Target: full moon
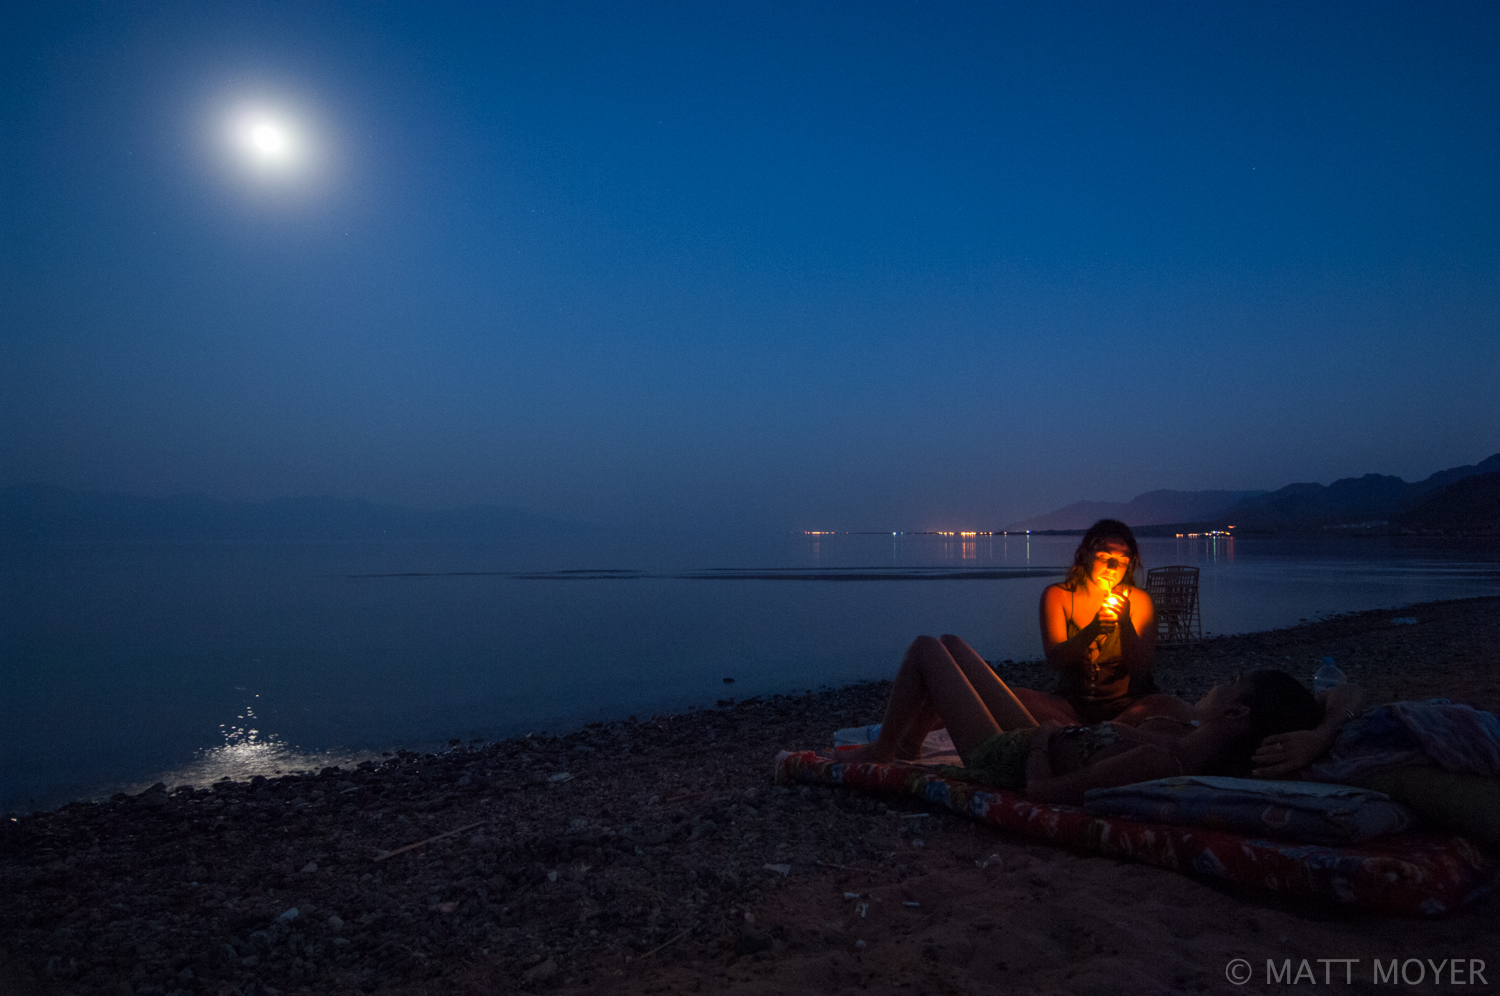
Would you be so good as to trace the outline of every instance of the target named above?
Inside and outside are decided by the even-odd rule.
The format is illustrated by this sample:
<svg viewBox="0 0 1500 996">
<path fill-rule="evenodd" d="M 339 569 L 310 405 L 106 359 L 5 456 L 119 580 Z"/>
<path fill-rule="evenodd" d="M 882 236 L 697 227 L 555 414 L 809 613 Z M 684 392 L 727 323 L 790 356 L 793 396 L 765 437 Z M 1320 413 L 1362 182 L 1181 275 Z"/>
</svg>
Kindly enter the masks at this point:
<svg viewBox="0 0 1500 996">
<path fill-rule="evenodd" d="M 284 130 L 269 122 L 262 122 L 251 126 L 247 138 L 253 150 L 268 159 L 277 159 L 286 155 L 289 150 L 289 140 Z"/>
<path fill-rule="evenodd" d="M 283 121 L 264 114 L 245 115 L 238 123 L 235 130 L 238 143 L 258 161 L 267 165 L 285 165 L 294 157 L 295 145 L 290 126 Z"/>
<path fill-rule="evenodd" d="M 230 98 L 209 109 L 209 129 L 215 159 L 238 183 L 241 190 L 263 203 L 307 204 L 308 197 L 328 190 L 335 158 L 328 123 L 306 99 L 290 95 Z"/>
<path fill-rule="evenodd" d="M 306 139 L 296 121 L 286 113 L 261 105 L 242 105 L 230 114 L 227 122 L 230 144 L 245 165 L 262 174 L 286 174 L 293 171 L 303 173 L 308 152 Z"/>
</svg>

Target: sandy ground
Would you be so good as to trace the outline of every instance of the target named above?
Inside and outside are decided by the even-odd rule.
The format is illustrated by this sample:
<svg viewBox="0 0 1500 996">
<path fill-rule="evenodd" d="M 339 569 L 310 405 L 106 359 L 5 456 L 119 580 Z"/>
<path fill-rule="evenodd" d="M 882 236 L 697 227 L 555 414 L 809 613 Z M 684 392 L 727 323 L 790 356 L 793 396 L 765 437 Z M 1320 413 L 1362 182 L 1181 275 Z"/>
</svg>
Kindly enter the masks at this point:
<svg viewBox="0 0 1500 996">
<path fill-rule="evenodd" d="M 0 821 L 0 994 L 492 993 L 834 992 L 999 993 L 1283 992 L 1289 984 L 1265 981 L 1267 958 L 1302 979 L 1373 992 L 1374 960 L 1403 962 L 1413 992 L 1434 988 L 1433 967 L 1444 961 L 1444 981 L 1500 982 L 1500 900 L 1493 896 L 1437 921 L 1367 917 L 1355 909 L 1308 904 L 1013 839 L 946 813 L 927 814 L 913 801 L 769 784 L 775 751 L 823 745 L 833 728 L 878 720 L 887 687 L 867 684 L 636 722 L 600 724 L 561 737 L 459 745 L 439 756 L 404 755 L 355 771 L 157 792 Z M 1160 682 L 1191 696 L 1232 671 L 1274 665 L 1308 676 L 1326 653 L 1380 700 L 1444 695 L 1494 710 L 1500 703 L 1500 599 L 1472 599 L 1341 617 L 1162 652 Z M 1009 680 L 1049 687 L 1043 664 L 1028 661 L 1001 669 Z M 1225 975 L 1236 957 L 1248 960 L 1252 979 L 1237 987 Z M 382 853 L 453 830 L 455 834 L 387 858 Z"/>
</svg>

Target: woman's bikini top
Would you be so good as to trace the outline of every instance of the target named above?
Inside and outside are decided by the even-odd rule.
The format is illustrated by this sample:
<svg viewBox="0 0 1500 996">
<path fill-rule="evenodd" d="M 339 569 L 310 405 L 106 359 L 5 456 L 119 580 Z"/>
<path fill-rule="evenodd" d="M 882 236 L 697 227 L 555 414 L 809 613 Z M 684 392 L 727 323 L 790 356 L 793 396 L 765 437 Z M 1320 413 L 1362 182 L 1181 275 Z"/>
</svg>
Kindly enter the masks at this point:
<svg viewBox="0 0 1500 996">
<path fill-rule="evenodd" d="M 1074 742 L 1078 750 L 1081 766 L 1087 766 L 1095 754 L 1104 749 L 1118 745 L 1125 740 L 1120 733 L 1117 725 L 1111 722 L 1105 722 L 1087 726 L 1068 726 L 1059 731 L 1059 735 L 1065 736 Z"/>
</svg>

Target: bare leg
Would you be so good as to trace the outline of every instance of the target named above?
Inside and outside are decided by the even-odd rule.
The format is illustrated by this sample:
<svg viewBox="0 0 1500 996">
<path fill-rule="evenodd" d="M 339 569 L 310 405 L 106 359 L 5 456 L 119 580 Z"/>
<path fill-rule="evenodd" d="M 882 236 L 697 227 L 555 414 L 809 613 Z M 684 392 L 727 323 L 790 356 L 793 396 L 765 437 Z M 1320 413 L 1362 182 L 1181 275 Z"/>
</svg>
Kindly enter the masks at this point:
<svg viewBox="0 0 1500 996">
<path fill-rule="evenodd" d="M 943 644 L 930 636 L 918 637 L 908 649 L 897 675 L 878 740 L 863 748 L 839 752 L 838 757 L 850 761 L 888 761 L 898 757 L 903 743 L 910 743 L 914 736 L 926 736 L 934 709 L 947 728 L 960 755 L 967 755 L 1002 728 L 965 672 Z M 988 681 L 994 684 L 988 689 L 1003 714 L 1013 721 L 1014 728 L 1037 725 L 999 679 L 988 673 Z M 988 671 L 981 660 L 978 665 Z"/>
<path fill-rule="evenodd" d="M 1002 730 L 1033 728 L 1040 724 L 1010 687 L 1006 685 L 965 641 L 955 635 L 947 634 L 940 641 L 966 677 Z"/>
<path fill-rule="evenodd" d="M 896 759 L 907 760 L 920 758 L 923 746 L 928 734 L 935 730 L 943 728 L 943 720 L 929 698 L 925 703 L 925 708 L 902 734 L 897 747 Z"/>
<path fill-rule="evenodd" d="M 1027 688 L 1010 686 L 1012 692 L 1039 722 L 1052 721 L 1064 726 L 1079 725 L 1080 719 L 1071 703 L 1061 697 Z"/>
</svg>

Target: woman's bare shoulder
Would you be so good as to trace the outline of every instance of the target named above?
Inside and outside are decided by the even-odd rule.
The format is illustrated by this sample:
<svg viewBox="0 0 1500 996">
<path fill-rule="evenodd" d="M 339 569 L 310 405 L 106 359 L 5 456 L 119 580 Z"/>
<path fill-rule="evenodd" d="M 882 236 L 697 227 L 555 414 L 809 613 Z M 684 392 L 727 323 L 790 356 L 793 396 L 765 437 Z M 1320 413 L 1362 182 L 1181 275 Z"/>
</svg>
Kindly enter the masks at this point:
<svg viewBox="0 0 1500 996">
<path fill-rule="evenodd" d="M 1062 583 L 1057 583 L 1047 586 L 1044 590 L 1042 596 L 1042 602 L 1044 606 L 1059 604 L 1071 594 L 1071 590 Z"/>
</svg>

